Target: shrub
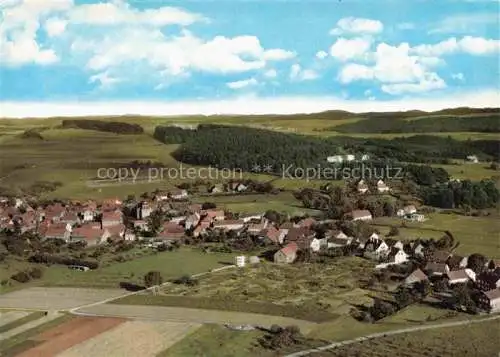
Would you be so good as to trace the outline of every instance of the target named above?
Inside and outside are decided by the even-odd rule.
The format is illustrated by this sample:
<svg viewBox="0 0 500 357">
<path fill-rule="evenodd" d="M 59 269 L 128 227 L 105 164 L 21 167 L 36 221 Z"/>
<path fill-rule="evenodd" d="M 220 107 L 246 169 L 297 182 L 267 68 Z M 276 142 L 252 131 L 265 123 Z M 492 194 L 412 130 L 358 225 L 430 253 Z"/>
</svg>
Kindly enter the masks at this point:
<svg viewBox="0 0 500 357">
<path fill-rule="evenodd" d="M 21 283 L 26 283 L 30 281 L 31 280 L 30 276 L 27 272 L 23 271 L 21 271 L 11 276 L 11 279 Z"/>
</svg>

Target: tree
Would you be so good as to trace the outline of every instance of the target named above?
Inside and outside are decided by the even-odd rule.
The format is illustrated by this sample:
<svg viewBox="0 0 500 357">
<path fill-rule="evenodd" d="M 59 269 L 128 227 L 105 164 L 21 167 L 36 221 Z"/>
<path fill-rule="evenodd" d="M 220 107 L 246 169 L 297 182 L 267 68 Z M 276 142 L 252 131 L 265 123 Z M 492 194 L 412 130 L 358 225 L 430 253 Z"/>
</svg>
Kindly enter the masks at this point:
<svg viewBox="0 0 500 357">
<path fill-rule="evenodd" d="M 387 236 L 391 237 L 394 236 L 398 236 L 399 234 L 400 233 L 398 228 L 394 226 L 392 226 L 389 231 Z"/>
<path fill-rule="evenodd" d="M 153 235 L 159 232 L 164 220 L 163 213 L 161 210 L 156 210 L 151 213 L 151 214 L 147 219 L 147 224 L 150 231 Z"/>
<path fill-rule="evenodd" d="M 150 271 L 144 276 L 144 280 L 145 286 L 149 288 L 150 287 L 154 286 L 161 285 L 163 281 L 163 279 L 160 272 L 158 271 Z"/>
<path fill-rule="evenodd" d="M 203 210 L 214 209 L 216 208 L 216 204 L 212 202 L 205 202 L 202 204 L 202 208 Z"/>
<path fill-rule="evenodd" d="M 396 292 L 395 296 L 396 302 L 399 308 L 400 309 L 401 309 L 411 304 L 414 300 L 413 296 L 412 295 L 409 290 L 405 288 L 401 288 Z"/>
<path fill-rule="evenodd" d="M 485 270 L 485 265 L 487 264 L 488 260 L 485 256 L 477 253 L 473 253 L 475 254 L 471 254 L 468 258 L 467 264 L 467 268 L 471 269 L 472 270 L 477 274 L 478 274 Z"/>
</svg>

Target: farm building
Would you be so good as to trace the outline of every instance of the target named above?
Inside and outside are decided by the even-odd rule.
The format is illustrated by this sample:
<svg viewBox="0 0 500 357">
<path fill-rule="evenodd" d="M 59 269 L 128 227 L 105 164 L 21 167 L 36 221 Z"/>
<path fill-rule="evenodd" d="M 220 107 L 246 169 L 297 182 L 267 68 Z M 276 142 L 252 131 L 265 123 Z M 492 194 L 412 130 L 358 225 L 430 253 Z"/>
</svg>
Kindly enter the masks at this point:
<svg viewBox="0 0 500 357">
<path fill-rule="evenodd" d="M 281 249 L 274 254 L 274 262 L 277 263 L 292 263 L 296 258 L 298 247 L 297 243 L 293 242 L 291 242 Z"/>
</svg>

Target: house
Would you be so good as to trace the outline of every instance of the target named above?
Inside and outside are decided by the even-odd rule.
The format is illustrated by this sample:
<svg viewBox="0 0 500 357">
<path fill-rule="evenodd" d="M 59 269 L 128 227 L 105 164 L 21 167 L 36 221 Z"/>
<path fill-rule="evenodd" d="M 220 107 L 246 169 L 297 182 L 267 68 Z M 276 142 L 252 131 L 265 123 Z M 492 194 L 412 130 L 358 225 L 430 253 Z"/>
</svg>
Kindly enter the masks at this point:
<svg viewBox="0 0 500 357">
<path fill-rule="evenodd" d="M 351 217 L 352 221 L 359 221 L 357 220 L 365 221 L 372 220 L 372 214 L 367 210 L 354 210 L 349 214 L 347 215 Z"/>
<path fill-rule="evenodd" d="M 369 240 L 365 245 L 364 250 L 365 248 L 364 256 L 371 259 L 380 259 L 385 257 L 389 254 L 390 250 L 388 245 L 382 240 Z"/>
<path fill-rule="evenodd" d="M 143 220 L 137 220 L 133 222 L 133 227 L 137 229 L 145 231 L 149 230 L 149 227 L 147 221 Z"/>
<path fill-rule="evenodd" d="M 408 205 L 403 207 L 404 214 L 409 215 L 417 213 L 417 210 L 415 205 Z"/>
<path fill-rule="evenodd" d="M 182 200 L 188 198 L 188 194 L 187 190 L 183 189 L 179 189 L 177 190 L 171 190 L 168 195 L 169 195 L 170 198 L 174 200 Z"/>
<path fill-rule="evenodd" d="M 346 156 L 345 154 L 345 159 L 347 162 L 351 162 L 355 160 L 355 155 L 351 154 L 347 154 Z"/>
<path fill-rule="evenodd" d="M 185 237 L 185 232 L 184 227 L 174 222 L 168 221 L 170 222 L 165 222 L 162 226 L 160 231 L 155 237 L 156 239 L 164 241 L 174 241 L 179 240 Z"/>
<path fill-rule="evenodd" d="M 222 210 L 207 210 L 202 213 L 203 216 L 203 214 L 207 217 L 208 217 L 210 221 L 223 221 L 225 218 L 225 212 Z"/>
<path fill-rule="evenodd" d="M 447 264 L 443 263 L 430 262 L 428 263 L 427 263 L 424 269 L 425 271 L 428 275 L 437 276 L 441 276 L 449 272 L 450 270 Z"/>
<path fill-rule="evenodd" d="M 138 206 L 136 210 L 136 218 L 142 220 L 150 216 L 153 211 L 154 211 L 155 207 L 150 203 L 146 201 L 143 201 L 138 204 Z"/>
<path fill-rule="evenodd" d="M 286 242 L 296 242 L 300 249 L 310 249 L 314 251 L 319 251 L 321 244 L 320 240 L 315 237 L 315 232 L 305 227 L 298 227 L 289 229 L 286 238 Z"/>
<path fill-rule="evenodd" d="M 479 161 L 476 155 L 469 155 L 466 157 L 466 161 L 468 161 L 470 163 L 479 163 Z"/>
<path fill-rule="evenodd" d="M 262 230 L 259 234 L 260 236 L 274 244 L 281 244 L 283 243 L 284 235 L 281 235 L 279 230 L 273 226 L 271 226 L 267 228 Z"/>
<path fill-rule="evenodd" d="M 425 247 L 420 243 L 414 243 L 412 247 L 412 254 L 417 257 L 424 257 L 425 253 L 424 255 Z"/>
<path fill-rule="evenodd" d="M 213 194 L 220 193 L 224 192 L 224 188 L 222 184 L 216 184 L 208 187 L 208 192 Z"/>
<path fill-rule="evenodd" d="M 83 226 L 74 228 L 71 234 L 70 242 L 74 242 L 81 241 L 86 242 L 87 246 L 91 246 L 100 244 L 106 241 L 111 235 L 107 229 L 101 229 L 99 225 L 88 224 Z"/>
<path fill-rule="evenodd" d="M 201 221 L 198 226 L 194 229 L 193 234 L 192 232 L 193 237 L 198 237 L 206 233 L 207 230 L 210 225 L 210 222 L 207 222 Z"/>
<path fill-rule="evenodd" d="M 122 225 L 117 225 L 108 227 L 106 228 L 109 233 L 109 238 L 111 238 L 115 240 L 115 241 L 122 240 L 135 240 L 135 236 L 134 234 L 132 238 L 130 234 L 127 239 L 125 239 L 125 235 L 126 229 L 125 225 L 121 224 Z M 133 232 L 130 233 L 133 234 Z"/>
<path fill-rule="evenodd" d="M 106 211 L 102 213 L 102 228 L 106 227 L 118 225 L 121 225 L 123 222 L 122 212 L 118 210 L 114 211 Z"/>
<path fill-rule="evenodd" d="M 261 221 L 264 216 L 264 214 L 263 213 L 260 213 L 256 214 L 249 214 L 241 216 L 240 219 L 241 219 L 246 223 L 250 222 L 251 221 Z"/>
<path fill-rule="evenodd" d="M 76 212 L 72 211 L 65 211 L 58 221 L 61 223 L 68 223 L 72 225 L 73 225 L 80 222 L 80 220 Z"/>
<path fill-rule="evenodd" d="M 212 225 L 214 229 L 219 229 L 227 231 L 236 230 L 242 229 L 244 227 L 245 223 L 241 220 L 225 220 L 223 221 L 216 222 Z"/>
<path fill-rule="evenodd" d="M 346 237 L 348 238 L 329 238 L 327 241 L 327 248 L 337 248 L 346 246 L 352 243 L 352 238 Z"/>
<path fill-rule="evenodd" d="M 428 278 L 426 274 L 421 270 L 419 269 L 417 269 L 414 271 L 407 277 L 406 278 L 404 282 L 406 285 L 410 285 L 421 282 L 422 281 L 428 280 Z"/>
<path fill-rule="evenodd" d="M 389 263 L 391 264 L 395 264 L 395 265 L 404 263 L 404 262 L 408 261 L 408 256 L 404 251 L 403 249 L 400 249 L 396 247 L 392 247 L 388 255 Z"/>
<path fill-rule="evenodd" d="M 258 234 L 262 231 L 268 226 L 269 222 L 267 219 L 263 219 L 260 223 L 252 223 L 248 225 L 247 231 L 250 233 L 254 234 Z M 245 222 L 244 219 L 243 222 Z"/>
<path fill-rule="evenodd" d="M 447 261 L 446 261 L 451 270 L 458 270 L 463 269 L 467 267 L 468 257 L 463 257 L 459 255 L 453 255 L 449 257 Z"/>
<path fill-rule="evenodd" d="M 498 269 L 483 272 L 477 275 L 476 280 L 476 284 L 479 289 L 483 291 L 488 291 L 494 289 L 500 288 L 500 268 L 496 268 Z"/>
<path fill-rule="evenodd" d="M 197 226 L 200 220 L 200 214 L 196 213 L 194 213 L 186 218 L 185 221 L 185 229 L 188 230 L 189 230 Z"/>
<path fill-rule="evenodd" d="M 446 275 L 448 279 L 448 285 L 452 285 L 460 283 L 465 283 L 469 281 L 470 280 L 475 280 L 475 273 L 470 269 L 460 269 L 462 270 L 447 271 Z"/>
<path fill-rule="evenodd" d="M 360 158 L 361 160 L 362 161 L 366 161 L 370 159 L 370 156 L 367 154 L 363 154 L 363 156 L 362 154 Z"/>
<path fill-rule="evenodd" d="M 317 223 L 317 222 L 314 218 L 310 217 L 303 219 L 302 220 L 298 222 L 298 226 L 301 227 L 309 228 L 313 226 L 313 225 Z"/>
<path fill-rule="evenodd" d="M 335 155 L 327 157 L 327 162 L 332 163 L 342 163 L 343 161 L 343 156 L 341 155 Z"/>
<path fill-rule="evenodd" d="M 357 185 L 357 190 L 358 192 L 363 194 L 367 192 L 369 188 L 368 187 L 364 180 L 360 180 Z"/>
<path fill-rule="evenodd" d="M 377 191 L 380 193 L 388 192 L 390 189 L 384 182 L 383 180 L 378 180 L 377 183 Z"/>
<path fill-rule="evenodd" d="M 415 214 L 405 215 L 404 219 L 415 222 L 421 222 L 425 221 L 425 216 L 423 214 L 419 214 L 413 213 Z"/>
<path fill-rule="evenodd" d="M 169 222 L 172 222 L 176 224 L 185 224 L 185 222 L 187 218 L 186 216 L 175 216 L 170 218 Z"/>
<path fill-rule="evenodd" d="M 488 262 L 487 267 L 487 268 L 491 270 L 495 270 L 496 268 L 500 268 L 500 259 L 492 259 Z"/>
<path fill-rule="evenodd" d="M 446 263 L 448 259 L 451 255 L 448 251 L 436 250 L 428 249 L 424 252 L 425 258 L 426 256 L 427 261 L 431 262 L 440 263 Z"/>
<path fill-rule="evenodd" d="M 329 231 L 325 232 L 325 238 L 332 238 L 347 239 L 349 238 L 345 233 L 340 230 L 327 230 Z"/>
<path fill-rule="evenodd" d="M 58 224 L 50 224 L 44 229 L 42 234 L 45 240 L 46 239 L 61 239 L 67 242 L 69 241 L 71 234 L 71 226 L 64 224 L 56 223 Z"/>
<path fill-rule="evenodd" d="M 274 262 L 277 263 L 292 263 L 296 258 L 297 253 L 298 249 L 298 245 L 294 242 L 291 242 L 284 247 L 277 251 L 274 255 Z"/>
<path fill-rule="evenodd" d="M 404 248 L 404 243 L 401 241 L 399 240 L 387 239 L 385 240 L 387 244 L 390 248 L 395 248 L 401 250 L 405 249 Z"/>
<path fill-rule="evenodd" d="M 483 292 L 482 296 L 479 299 L 480 306 L 484 309 L 491 312 L 495 312 L 500 311 L 500 289 L 496 288 L 488 291 Z"/>
</svg>

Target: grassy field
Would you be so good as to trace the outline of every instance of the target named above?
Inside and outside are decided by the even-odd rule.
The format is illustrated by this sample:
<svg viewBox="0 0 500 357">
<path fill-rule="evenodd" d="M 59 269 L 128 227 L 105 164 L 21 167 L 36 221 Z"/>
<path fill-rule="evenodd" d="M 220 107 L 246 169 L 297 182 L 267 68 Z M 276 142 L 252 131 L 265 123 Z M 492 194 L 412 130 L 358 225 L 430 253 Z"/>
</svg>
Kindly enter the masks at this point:
<svg viewBox="0 0 500 357">
<path fill-rule="evenodd" d="M 368 275 L 373 267 L 368 261 L 353 257 L 338 259 L 325 266 L 313 264 L 276 265 L 264 262 L 257 266 L 217 272 L 201 277 L 197 286 L 171 285 L 164 287 L 163 294 L 156 296 L 133 296 L 114 301 L 120 304 L 144 304 L 187 307 L 191 306 L 200 308 L 249 312 L 290 317 L 317 322 L 322 322 L 336 318 L 340 314 L 348 313 L 352 304 L 370 302 L 371 298 L 367 296 L 368 292 L 359 288 L 359 279 Z"/>
<path fill-rule="evenodd" d="M 429 219 L 424 222 L 406 222 L 405 227 L 401 227 L 402 220 L 397 218 L 382 217 L 375 220 L 376 228 L 380 230 L 384 234 L 388 233 L 391 226 L 397 226 L 400 232 L 397 238 L 401 239 L 428 238 L 439 238 L 443 236 L 444 231 L 450 231 L 460 244 L 456 251 L 457 254 L 465 254 L 480 253 L 492 258 L 500 258 L 500 243 L 498 237 L 498 233 L 500 230 L 500 222 L 498 214 L 493 212 L 491 216 L 481 217 L 476 217 L 466 216 L 450 213 L 434 213 L 425 216 Z"/>
<path fill-rule="evenodd" d="M 0 334 L 1 334 L 24 324 L 38 319 L 44 316 L 44 312 L 40 311 L 36 311 L 38 312 L 33 312 L 28 315 L 3 325 L 0 325 Z"/>
<path fill-rule="evenodd" d="M 438 357 L 466 357 L 470 356 L 485 357 L 497 356 L 500 349 L 499 339 L 500 333 L 500 324 L 496 321 L 488 321 L 470 325 L 420 331 L 404 334 L 384 337 L 340 347 L 327 351 L 311 354 L 317 357 L 323 356 L 340 357 L 363 356 L 372 357 L 401 356 L 414 357 L 420 356 Z"/>
<path fill-rule="evenodd" d="M 257 330 L 251 331 L 233 331 L 218 325 L 207 324 L 157 356 L 160 357 L 190 357 L 194 356 L 215 357 L 231 357 L 236 356 L 243 357 L 264 356 L 268 354 L 261 348 L 257 346 L 257 339 L 263 336 L 262 332 Z"/>
<path fill-rule="evenodd" d="M 300 201 L 296 200 L 291 192 L 282 192 L 275 195 L 260 194 L 250 195 L 212 196 L 194 197 L 193 202 L 203 203 L 204 202 L 214 202 L 217 206 L 233 212 L 249 213 L 264 212 L 268 210 L 275 210 L 279 212 L 285 212 L 299 215 L 305 213 L 311 214 L 318 213 L 316 210 L 304 208 Z"/>
<path fill-rule="evenodd" d="M 179 250 L 171 252 L 163 252 L 121 263 L 114 263 L 98 269 L 85 272 L 74 271 L 62 266 L 53 266 L 47 269 L 41 282 L 45 286 L 67 286 L 90 287 L 118 287 L 120 282 L 127 282 L 141 285 L 144 283 L 143 278 L 146 273 L 152 270 L 160 271 L 164 280 L 175 278 L 185 275 L 190 275 L 202 272 L 234 262 L 234 255 L 223 253 L 204 253 L 198 250 L 187 248 L 183 248 Z"/>
</svg>

